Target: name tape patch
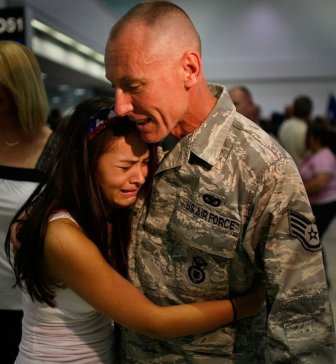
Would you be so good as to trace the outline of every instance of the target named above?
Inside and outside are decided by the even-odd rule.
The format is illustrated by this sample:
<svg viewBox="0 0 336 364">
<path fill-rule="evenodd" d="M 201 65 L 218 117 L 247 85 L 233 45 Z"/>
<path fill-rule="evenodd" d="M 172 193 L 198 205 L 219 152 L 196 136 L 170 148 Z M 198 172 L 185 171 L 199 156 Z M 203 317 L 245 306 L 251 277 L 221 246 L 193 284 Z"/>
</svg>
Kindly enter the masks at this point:
<svg viewBox="0 0 336 364">
<path fill-rule="evenodd" d="M 185 199 L 185 201 L 181 201 L 181 205 L 183 209 L 195 219 L 200 219 L 215 226 L 226 230 L 230 232 L 233 236 L 238 236 L 240 228 L 240 222 L 237 220 L 219 215 L 194 202 L 189 199 Z"/>
</svg>

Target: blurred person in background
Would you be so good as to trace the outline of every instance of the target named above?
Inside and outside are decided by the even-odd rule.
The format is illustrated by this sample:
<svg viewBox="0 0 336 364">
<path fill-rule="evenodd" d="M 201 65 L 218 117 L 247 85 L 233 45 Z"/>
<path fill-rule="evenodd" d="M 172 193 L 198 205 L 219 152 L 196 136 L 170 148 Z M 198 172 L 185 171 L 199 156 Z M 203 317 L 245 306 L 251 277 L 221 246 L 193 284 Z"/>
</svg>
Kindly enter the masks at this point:
<svg viewBox="0 0 336 364">
<path fill-rule="evenodd" d="M 287 104 L 284 108 L 282 112 L 277 111 L 273 111 L 270 116 L 269 119 L 265 119 L 261 121 L 261 125 L 265 131 L 266 131 L 271 135 L 279 142 L 278 133 L 280 127 L 283 122 L 288 119 L 292 116 L 292 104 Z"/>
<path fill-rule="evenodd" d="M 332 126 L 328 119 L 321 117 L 316 117 L 308 126 L 306 138 L 306 144 L 309 154 L 299 165 L 299 170 L 301 175 L 314 213 L 319 234 L 322 239 L 330 223 L 336 215 L 336 128 Z"/>
<path fill-rule="evenodd" d="M 0 334 L 0 360 L 2 364 L 13 363 L 18 351 L 18 346 L 21 336 L 22 302 L 21 292 L 17 287 L 13 288 L 15 277 L 6 257 L 4 249 L 5 238 L 10 222 L 18 210 L 32 193 L 46 170 L 47 163 L 54 150 L 57 140 L 51 129 L 46 126 L 48 111 L 48 102 L 45 88 L 41 76 L 41 71 L 36 58 L 29 48 L 21 44 L 10 41 L 0 41 L 0 180 Z"/>
<path fill-rule="evenodd" d="M 255 103 L 251 92 L 246 86 L 237 86 L 232 88 L 228 91 L 231 98 L 236 108 L 236 111 L 257 124 L 275 139 L 277 139 L 276 135 L 276 131 L 270 121 L 262 118 L 261 117 L 262 110 L 260 106 Z"/>
<path fill-rule="evenodd" d="M 228 91 L 231 98 L 236 108 L 236 111 L 258 124 L 259 124 L 260 111 L 261 111 L 259 106 L 255 104 L 251 91 L 245 86 L 237 86 L 232 88 Z"/>
<path fill-rule="evenodd" d="M 299 164 L 306 155 L 307 150 L 306 147 L 306 135 L 309 121 L 310 121 L 313 108 L 313 103 L 310 97 L 304 95 L 302 96 L 298 96 L 294 101 L 292 109 L 292 117 L 282 122 L 279 128 L 278 133 L 278 137 L 281 144 L 287 151 L 292 157 L 297 165 Z"/>
</svg>

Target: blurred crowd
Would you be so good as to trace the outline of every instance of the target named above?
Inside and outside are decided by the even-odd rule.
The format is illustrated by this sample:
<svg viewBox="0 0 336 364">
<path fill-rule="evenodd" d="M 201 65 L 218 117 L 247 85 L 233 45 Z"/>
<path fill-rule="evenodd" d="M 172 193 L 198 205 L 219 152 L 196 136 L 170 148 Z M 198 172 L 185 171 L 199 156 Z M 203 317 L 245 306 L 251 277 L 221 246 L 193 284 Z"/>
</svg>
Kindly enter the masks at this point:
<svg viewBox="0 0 336 364">
<path fill-rule="evenodd" d="M 332 109 L 333 101 L 329 102 L 331 107 L 327 110 L 326 115 L 314 115 L 314 103 L 309 95 L 299 95 L 287 105 L 282 113 L 274 112 L 269 119 L 261 119 L 261 107 L 256 104 L 250 90 L 244 86 L 237 86 L 230 89 L 229 93 L 236 107 L 237 111 L 261 126 L 267 132 L 272 135 L 291 156 L 295 162 L 302 178 L 314 213 L 319 234 L 321 241 L 331 221 L 335 218 L 336 210 L 336 111 Z"/>
</svg>

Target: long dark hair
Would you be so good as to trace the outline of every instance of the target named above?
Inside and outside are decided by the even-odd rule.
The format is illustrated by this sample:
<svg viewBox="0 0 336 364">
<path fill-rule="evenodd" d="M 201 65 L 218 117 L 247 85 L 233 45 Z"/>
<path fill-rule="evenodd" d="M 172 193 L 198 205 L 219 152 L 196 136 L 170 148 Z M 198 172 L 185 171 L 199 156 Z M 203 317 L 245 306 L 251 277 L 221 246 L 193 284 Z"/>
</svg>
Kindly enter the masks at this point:
<svg viewBox="0 0 336 364">
<path fill-rule="evenodd" d="M 138 132 L 133 122 L 125 117 L 116 119 L 109 125 L 89 140 L 87 136 L 90 116 L 97 114 L 103 108 L 111 108 L 114 99 L 106 98 L 91 98 L 80 103 L 69 118 L 58 147 L 52 160 L 44 181 L 40 184 L 28 200 L 15 216 L 12 223 L 18 222 L 17 238 L 20 243 L 20 248 L 15 257 L 13 265 L 17 283 L 22 288 L 26 288 L 32 299 L 54 306 L 54 289 L 58 284 L 48 278 L 43 268 L 43 259 L 44 239 L 49 217 L 57 210 L 67 210 L 77 222 L 86 234 L 96 245 L 106 260 L 123 275 L 127 277 L 127 248 L 130 237 L 131 223 L 131 208 L 121 208 L 110 217 L 107 212 L 100 194 L 100 190 L 95 178 L 97 162 L 99 158 L 113 142 L 113 137 L 120 136 L 125 136 L 133 132 Z M 149 177 L 153 174 L 156 162 L 155 146 L 149 146 L 150 154 Z M 6 252 L 9 259 L 11 250 L 10 237 L 8 233 L 5 244 Z M 112 223 L 112 238 L 109 239 L 107 220 Z M 151 182 L 151 176 L 143 187 L 143 194 L 148 189 Z"/>
</svg>

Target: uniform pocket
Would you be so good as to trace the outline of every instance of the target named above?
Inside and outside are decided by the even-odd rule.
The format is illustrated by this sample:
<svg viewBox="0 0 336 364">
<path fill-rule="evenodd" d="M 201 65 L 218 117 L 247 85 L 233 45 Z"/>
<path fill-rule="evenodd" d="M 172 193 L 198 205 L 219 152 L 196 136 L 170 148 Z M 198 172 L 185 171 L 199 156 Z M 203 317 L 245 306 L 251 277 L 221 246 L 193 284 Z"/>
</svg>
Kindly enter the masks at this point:
<svg viewBox="0 0 336 364">
<path fill-rule="evenodd" d="M 180 189 L 174 210 L 167 227 L 171 260 L 169 270 L 173 280 L 169 284 L 175 287 L 174 291 L 179 291 L 183 300 L 197 298 L 201 300 L 219 298 L 228 295 L 228 274 L 238 241 L 240 229 L 240 222 L 225 212 L 225 206 L 221 205 L 220 208 L 215 208 L 204 202 L 204 196 L 213 196 L 205 192 L 198 196 L 188 196 L 187 190 Z"/>
</svg>

